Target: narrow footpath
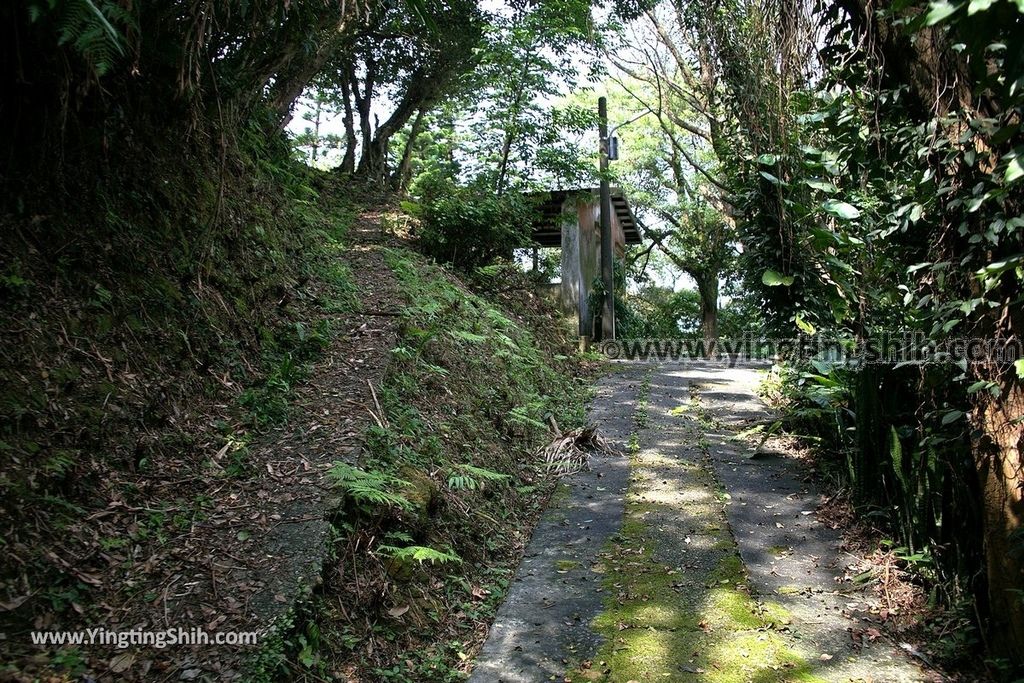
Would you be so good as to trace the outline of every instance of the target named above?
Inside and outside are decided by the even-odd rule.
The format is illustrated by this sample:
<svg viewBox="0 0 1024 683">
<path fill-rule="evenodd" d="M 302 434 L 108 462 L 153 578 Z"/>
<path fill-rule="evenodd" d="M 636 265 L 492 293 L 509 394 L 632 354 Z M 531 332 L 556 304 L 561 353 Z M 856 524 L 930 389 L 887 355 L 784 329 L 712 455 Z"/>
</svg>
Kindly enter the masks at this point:
<svg viewBox="0 0 1024 683">
<path fill-rule="evenodd" d="M 653 364 L 621 362 L 600 381 L 589 417 L 621 455 L 595 455 L 589 470 L 565 479 L 563 490 L 537 528 L 473 671 L 472 682 L 599 681 L 707 681 L 711 683 L 805 681 L 937 681 L 942 677 L 921 667 L 916 659 L 874 629 L 872 596 L 840 578 L 854 558 L 842 554 L 840 533 L 815 519 L 821 495 L 807 479 L 806 465 L 782 453 L 751 457 L 751 447 L 736 434 L 771 415 L 755 393 L 761 372 L 755 367 L 730 368 L 718 363 Z"/>
</svg>

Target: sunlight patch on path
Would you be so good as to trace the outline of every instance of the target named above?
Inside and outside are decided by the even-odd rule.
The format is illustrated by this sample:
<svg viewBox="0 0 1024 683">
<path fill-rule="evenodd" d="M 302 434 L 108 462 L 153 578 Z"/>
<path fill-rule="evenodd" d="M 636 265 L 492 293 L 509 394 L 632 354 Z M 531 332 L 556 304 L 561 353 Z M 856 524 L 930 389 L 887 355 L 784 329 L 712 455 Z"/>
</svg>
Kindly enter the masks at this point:
<svg viewBox="0 0 1024 683">
<path fill-rule="evenodd" d="M 768 413 L 752 390 L 759 378 L 756 371 L 701 364 L 651 365 L 621 363 L 601 381 L 591 416 L 601 422 L 602 433 L 629 454 L 629 458 L 595 458 L 593 471 L 567 479 L 568 490 L 537 529 L 507 599 L 478 658 L 471 681 L 517 683 L 551 681 L 748 683 L 885 681 L 907 683 L 932 680 L 886 639 L 856 647 L 848 630 L 859 625 L 869 598 L 840 590 L 835 580 L 840 533 L 817 523 L 812 514 L 820 494 L 805 479 L 800 461 L 747 459 L 735 434 Z"/>
<path fill-rule="evenodd" d="M 709 466 L 728 495 L 724 509 L 744 563 L 752 591 L 785 623 L 779 627 L 809 650 L 808 659 L 816 675 L 830 681 L 885 681 L 889 683 L 941 680 L 941 675 L 925 672 L 894 643 L 883 637 L 872 642 L 867 638 L 854 638 L 857 633 L 878 625 L 871 612 L 877 601 L 860 586 L 841 581 L 845 566 L 856 559 L 843 552 L 841 532 L 818 522 L 815 513 L 823 496 L 808 476 L 806 463 L 780 452 L 751 459 L 749 446 L 735 435 L 772 415 L 755 393 L 762 376 L 754 367 L 728 368 L 721 364 L 707 363 L 677 366 L 670 372 L 689 381 L 693 397 L 699 397 L 699 413 L 704 424 Z"/>
<path fill-rule="evenodd" d="M 794 681 L 815 681 L 803 651 L 772 628 L 774 624 L 752 595 L 723 510 L 722 495 L 707 465 L 701 437 L 703 427 L 694 411 L 679 409 L 690 401 L 686 381 L 658 372 L 652 378 L 647 406 L 648 424 L 638 431 L 631 463 L 630 488 L 626 501 L 626 515 L 621 532 L 613 537 L 601 558 L 605 568 L 606 606 L 593 625 L 605 640 L 592 660 L 579 661 L 566 678 L 577 681 L 706 681 L 710 683 Z"/>
</svg>

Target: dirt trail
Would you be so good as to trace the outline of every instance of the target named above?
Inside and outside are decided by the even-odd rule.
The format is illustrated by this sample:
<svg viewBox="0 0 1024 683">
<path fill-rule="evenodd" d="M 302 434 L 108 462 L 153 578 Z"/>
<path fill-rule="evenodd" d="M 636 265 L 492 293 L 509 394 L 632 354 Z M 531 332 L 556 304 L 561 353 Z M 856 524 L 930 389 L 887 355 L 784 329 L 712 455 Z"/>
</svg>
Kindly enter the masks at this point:
<svg viewBox="0 0 1024 683">
<path fill-rule="evenodd" d="M 379 213 L 370 210 L 358 218 L 349 233 L 351 245 L 344 260 L 361 295 L 356 310 L 331 314 L 337 335 L 293 397 L 289 423 L 262 436 L 248 448 L 246 476 L 197 478 L 193 488 L 171 492 L 209 500 L 208 519 L 162 544 L 156 555 L 127 569 L 118 586 L 133 586 L 129 598 L 118 604 L 119 596 L 105 597 L 102 604 L 115 606 L 102 622 L 109 630 L 189 628 L 202 625 L 209 631 L 258 631 L 263 649 L 273 650 L 271 629 L 287 626 L 292 613 L 320 581 L 323 565 L 330 552 L 331 528 L 329 519 L 339 499 L 325 479 L 325 470 L 336 460 L 355 462 L 373 401 L 371 385 L 379 385 L 396 339 L 397 320 L 387 313 L 399 300 L 393 277 L 384 262 L 380 247 L 388 242 L 381 233 Z M 127 651 L 89 650 L 98 671 L 104 668 L 102 659 L 111 657 L 114 680 L 240 680 L 255 660 L 252 648 L 212 644 L 203 648 L 143 648 Z"/>
<path fill-rule="evenodd" d="M 645 681 L 927 681 L 941 678 L 920 668 L 912 657 L 872 629 L 870 597 L 835 579 L 853 559 L 841 554 L 839 533 L 815 520 L 821 494 L 805 480 L 805 464 L 784 455 L 750 458 L 749 447 L 734 435 L 769 413 L 753 392 L 759 379 L 758 370 L 705 363 L 651 365 L 620 363 L 601 381 L 590 413 L 611 443 L 629 455 L 595 457 L 591 470 L 568 479 L 566 491 L 538 527 L 509 594 L 479 656 L 471 681 L 531 682 L 548 680 Z"/>
</svg>

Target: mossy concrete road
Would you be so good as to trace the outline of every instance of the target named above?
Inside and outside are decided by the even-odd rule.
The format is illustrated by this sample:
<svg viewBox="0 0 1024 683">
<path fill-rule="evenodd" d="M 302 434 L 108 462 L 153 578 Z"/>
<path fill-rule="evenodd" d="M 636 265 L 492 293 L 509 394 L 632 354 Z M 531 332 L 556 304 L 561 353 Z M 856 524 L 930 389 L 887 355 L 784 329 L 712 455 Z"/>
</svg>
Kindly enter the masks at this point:
<svg viewBox="0 0 1024 683">
<path fill-rule="evenodd" d="M 876 632 L 869 621 L 870 599 L 836 580 L 843 570 L 839 533 L 814 520 L 819 494 L 807 481 L 803 463 L 783 455 L 753 458 L 736 433 L 769 415 L 754 393 L 759 377 L 757 368 L 708 363 L 660 364 L 615 363 L 599 384 L 590 417 L 601 424 L 602 434 L 626 455 L 594 457 L 591 470 L 565 480 L 566 487 L 536 530 L 516 579 L 479 656 L 471 681 L 707 681 L 711 683 L 805 681 L 925 681 L 939 678 L 920 669 L 905 652 Z"/>
</svg>

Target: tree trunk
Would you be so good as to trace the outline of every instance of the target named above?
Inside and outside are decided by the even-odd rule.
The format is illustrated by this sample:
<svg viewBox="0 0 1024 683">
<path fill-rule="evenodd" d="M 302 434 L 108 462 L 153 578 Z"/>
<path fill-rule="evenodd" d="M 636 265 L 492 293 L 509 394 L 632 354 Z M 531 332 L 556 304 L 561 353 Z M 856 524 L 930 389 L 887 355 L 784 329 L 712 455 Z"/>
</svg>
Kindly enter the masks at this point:
<svg viewBox="0 0 1024 683">
<path fill-rule="evenodd" d="M 496 194 L 500 196 L 503 192 L 507 170 L 508 163 L 512 141 L 512 127 L 510 126 L 506 131 L 500 155 L 498 174 L 495 187 Z"/>
<path fill-rule="evenodd" d="M 348 80 L 343 80 L 341 86 L 344 103 L 344 107 L 345 113 L 343 118 L 343 122 L 345 129 L 346 149 L 340 166 L 339 171 L 343 173 L 353 173 L 355 169 L 355 153 L 358 142 L 355 130 L 354 116 L 350 88 Z"/>
<path fill-rule="evenodd" d="M 321 100 L 317 97 L 315 114 L 313 135 L 311 155 L 311 161 L 313 165 L 317 162 L 320 145 L 320 133 L 323 104 Z"/>
<path fill-rule="evenodd" d="M 361 141 L 362 145 L 360 159 L 360 169 L 369 154 L 373 133 L 371 119 L 371 111 L 374 83 L 376 73 L 375 62 L 368 60 L 366 66 L 366 74 L 362 94 L 360 94 L 359 82 L 355 75 L 354 68 L 350 73 L 350 86 L 351 92 L 359 118 Z"/>
<path fill-rule="evenodd" d="M 326 41 L 316 53 L 297 66 L 295 70 L 287 76 L 281 75 L 271 91 L 270 107 L 277 117 L 277 130 L 283 130 L 291 121 L 293 114 L 292 110 L 295 102 L 302 94 L 316 75 L 322 70 L 335 49 L 339 49 L 342 44 L 343 35 L 339 33 L 336 37 Z"/>
<path fill-rule="evenodd" d="M 984 546 L 991 622 L 989 631 L 991 647 L 1000 654 L 1009 655 L 1020 664 L 1024 642 L 1024 545 L 1024 464 L 1021 451 L 1024 438 L 1024 389 L 1012 365 L 990 363 L 975 369 L 978 380 L 995 381 L 1001 388 L 1000 396 L 994 398 L 986 391 L 975 392 L 972 418 L 974 459 L 983 501 Z"/>
<path fill-rule="evenodd" d="M 706 357 L 711 357 L 715 355 L 717 349 L 718 335 L 718 299 L 719 289 L 718 272 L 703 274 L 696 279 L 701 308 L 701 327 Z"/>
<path fill-rule="evenodd" d="M 972 99 L 970 88 L 971 79 L 966 72 L 963 60 L 949 50 L 950 41 L 946 32 L 940 27 L 930 27 L 917 30 L 911 39 L 904 26 L 893 22 L 900 14 L 886 14 L 891 2 L 876 3 L 871 0 L 839 0 L 838 4 L 846 10 L 855 31 L 867 38 L 865 43 L 869 58 L 885 66 L 881 75 L 882 87 L 910 86 L 908 93 L 922 113 L 932 112 L 941 116 L 957 105 L 970 106 Z"/>
<path fill-rule="evenodd" d="M 354 4 L 346 6 L 342 3 L 340 13 L 335 9 L 325 8 L 317 23 L 312 27 L 284 32 L 287 36 L 294 36 L 289 44 L 281 45 L 279 36 L 268 37 L 263 41 L 252 41 L 261 52 L 281 55 L 260 70 L 255 91 L 260 96 L 267 92 L 267 104 L 276 117 L 277 131 L 283 130 L 291 120 L 293 104 L 334 55 L 351 51 L 357 32 L 359 7 Z M 312 38 L 317 44 L 312 51 L 303 45 Z M 295 11 L 293 21 L 301 21 L 304 13 Z M 267 45 L 276 45 L 278 50 L 267 51 Z"/>
<path fill-rule="evenodd" d="M 425 109 L 421 107 L 412 123 L 399 166 L 396 170 L 391 179 L 392 187 L 398 192 L 405 192 L 411 179 L 411 171 L 413 152 L 415 143 L 422 128 L 424 117 Z"/>
<path fill-rule="evenodd" d="M 514 130 L 517 118 L 522 108 L 522 103 L 525 93 L 525 84 L 533 61 L 529 59 L 523 65 L 519 78 L 518 85 L 510 110 L 509 124 L 507 128 L 500 154 L 499 168 L 495 188 L 498 195 L 503 194 L 504 189 L 507 178 L 511 147 L 514 141 Z"/>
<path fill-rule="evenodd" d="M 378 135 L 363 145 L 363 153 L 355 174 L 360 177 L 382 185 L 387 176 L 387 153 L 390 140 L 390 136 Z"/>
<path fill-rule="evenodd" d="M 990 618 L 990 646 L 1000 654 L 1021 662 L 1024 649 L 1024 539 L 1021 534 L 1024 515 L 1021 445 L 1024 440 L 1024 391 L 1012 365 L 993 360 L 972 366 L 973 379 L 996 382 L 1001 394 L 994 398 L 985 390 L 972 393 L 972 451 L 983 500 L 983 529 Z M 849 14 L 854 30 L 866 39 L 869 59 L 883 66 L 880 77 L 883 86 L 908 86 L 923 121 L 952 112 L 975 112 L 985 115 L 1000 108 L 988 97 L 971 93 L 971 82 L 963 58 L 951 50 L 951 36 L 941 27 L 925 28 L 908 37 L 904 27 L 893 22 L 894 15 L 880 11 L 888 8 L 863 0 L 838 0 Z M 1005 292 L 1005 305 L 995 309 L 984 308 L 976 319 L 975 338 L 1020 340 L 1024 329 L 1017 291 Z M 938 226 L 932 240 L 940 249 L 939 258 L 962 259 L 966 244 L 957 236 L 959 227 L 948 223 Z M 994 261 L 1002 255 L 995 250 L 989 257 Z"/>
<path fill-rule="evenodd" d="M 434 103 L 453 72 L 443 70 L 440 74 L 420 72 L 412 75 L 410 79 L 411 84 L 389 118 L 377 127 L 372 139 L 365 139 L 363 146 L 364 152 L 356 171 L 356 175 L 373 182 L 383 185 L 387 180 L 387 154 L 391 137 L 401 129 L 416 112 L 428 109 Z"/>
</svg>

